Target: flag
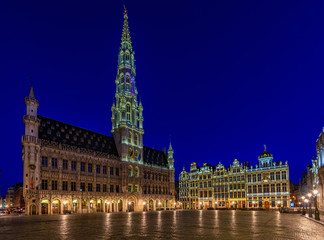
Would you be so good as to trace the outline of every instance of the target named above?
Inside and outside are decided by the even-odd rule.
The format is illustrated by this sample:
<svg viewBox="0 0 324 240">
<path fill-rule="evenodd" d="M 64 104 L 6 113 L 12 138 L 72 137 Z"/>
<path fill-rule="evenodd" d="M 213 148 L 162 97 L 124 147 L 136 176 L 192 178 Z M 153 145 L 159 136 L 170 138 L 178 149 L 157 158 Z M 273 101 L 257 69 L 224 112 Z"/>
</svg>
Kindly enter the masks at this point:
<svg viewBox="0 0 324 240">
<path fill-rule="evenodd" d="M 31 184 L 30 182 L 31 188 L 32 190 L 34 188 L 33 183 L 33 177 L 32 175 Z"/>
</svg>

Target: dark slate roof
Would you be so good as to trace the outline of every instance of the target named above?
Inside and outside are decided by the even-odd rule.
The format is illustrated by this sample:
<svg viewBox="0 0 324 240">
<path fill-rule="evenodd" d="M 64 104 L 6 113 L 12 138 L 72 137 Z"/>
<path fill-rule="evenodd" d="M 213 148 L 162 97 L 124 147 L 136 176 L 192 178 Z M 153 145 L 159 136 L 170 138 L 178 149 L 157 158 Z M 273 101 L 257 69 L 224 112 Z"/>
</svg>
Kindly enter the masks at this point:
<svg viewBox="0 0 324 240">
<path fill-rule="evenodd" d="M 143 150 L 143 162 L 149 164 L 156 165 L 164 167 L 166 167 L 168 166 L 167 155 L 163 152 L 152 148 L 144 147 Z"/>
<path fill-rule="evenodd" d="M 113 137 L 105 135 L 88 130 L 78 127 L 64 123 L 51 119 L 38 115 L 39 120 L 40 119 L 39 133 L 39 138 L 42 139 L 68 145 L 91 150 L 110 154 L 118 157 L 118 152 Z"/>
</svg>

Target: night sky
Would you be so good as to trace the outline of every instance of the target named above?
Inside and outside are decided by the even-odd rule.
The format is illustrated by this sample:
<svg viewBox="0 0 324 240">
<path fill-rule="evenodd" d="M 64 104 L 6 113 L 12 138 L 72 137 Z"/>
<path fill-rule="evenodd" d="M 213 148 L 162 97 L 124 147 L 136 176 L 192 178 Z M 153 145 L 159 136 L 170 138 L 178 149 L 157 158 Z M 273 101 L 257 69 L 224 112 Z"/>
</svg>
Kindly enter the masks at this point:
<svg viewBox="0 0 324 240">
<path fill-rule="evenodd" d="M 290 168 L 290 177 L 296 184 L 315 153 L 316 140 L 324 125 L 323 89 L 324 39 L 324 1 L 173 1 L 124 1 L 129 13 L 129 22 L 137 68 L 137 87 L 144 106 L 144 145 L 158 149 L 168 146 L 171 134 L 175 157 L 176 179 L 185 163 L 187 171 L 193 160 L 200 165 L 206 162 L 214 165 L 220 161 L 227 167 L 236 158 L 240 161 L 248 161 L 253 165 L 257 164 L 257 158 L 263 151 L 264 143 L 275 160 L 288 161 Z M 24 98 L 28 93 L 32 75 L 36 99 L 41 103 L 38 114 L 101 133 L 111 135 L 111 105 L 115 90 L 115 80 L 117 69 L 117 55 L 120 43 L 123 20 L 123 1 L 17 1 L 0 1 L 1 35 L 0 39 L 1 105 L 1 152 L 0 167 L 2 171 L 1 182 L 1 194 L 5 193 L 8 187 L 18 181 L 22 181 L 21 136 L 24 132 L 23 116 L 25 112 Z"/>
</svg>

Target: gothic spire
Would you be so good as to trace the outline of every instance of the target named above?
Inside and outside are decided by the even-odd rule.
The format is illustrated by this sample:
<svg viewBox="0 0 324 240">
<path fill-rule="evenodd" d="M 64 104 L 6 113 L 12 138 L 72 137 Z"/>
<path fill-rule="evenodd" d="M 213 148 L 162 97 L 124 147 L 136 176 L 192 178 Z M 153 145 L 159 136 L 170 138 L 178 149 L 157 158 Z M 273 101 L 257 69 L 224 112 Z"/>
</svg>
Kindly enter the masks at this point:
<svg viewBox="0 0 324 240">
<path fill-rule="evenodd" d="M 121 44 L 121 48 L 130 48 L 128 49 L 132 50 L 132 44 L 130 34 L 128 22 L 128 15 L 127 10 L 124 5 L 124 21 L 122 33 Z"/>
</svg>

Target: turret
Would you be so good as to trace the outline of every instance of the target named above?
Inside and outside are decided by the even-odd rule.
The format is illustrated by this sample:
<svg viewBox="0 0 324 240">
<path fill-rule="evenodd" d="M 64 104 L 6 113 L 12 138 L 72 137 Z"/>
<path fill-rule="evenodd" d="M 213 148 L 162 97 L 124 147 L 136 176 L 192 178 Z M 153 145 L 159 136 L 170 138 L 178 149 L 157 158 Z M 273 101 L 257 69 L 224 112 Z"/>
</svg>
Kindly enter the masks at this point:
<svg viewBox="0 0 324 240">
<path fill-rule="evenodd" d="M 26 115 L 23 116 L 23 120 L 25 125 L 25 132 L 22 138 L 22 142 L 23 148 L 22 153 L 22 157 L 24 173 L 24 180 L 23 178 L 24 186 L 24 193 L 29 189 L 38 189 L 40 178 L 40 143 L 38 137 L 38 130 L 40 123 L 39 119 L 37 117 L 37 112 L 39 104 L 35 97 L 34 92 L 33 86 L 31 86 L 29 93 L 27 97 L 25 97 L 26 111 Z"/>
<path fill-rule="evenodd" d="M 168 151 L 168 162 L 169 168 L 170 170 L 174 170 L 174 161 L 173 154 L 174 152 L 172 148 L 171 141 L 170 142 L 170 143 Z"/>
</svg>

